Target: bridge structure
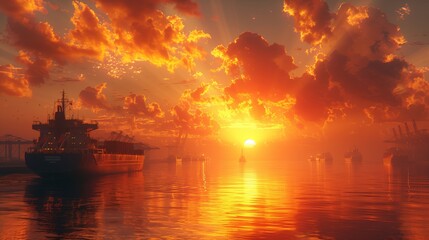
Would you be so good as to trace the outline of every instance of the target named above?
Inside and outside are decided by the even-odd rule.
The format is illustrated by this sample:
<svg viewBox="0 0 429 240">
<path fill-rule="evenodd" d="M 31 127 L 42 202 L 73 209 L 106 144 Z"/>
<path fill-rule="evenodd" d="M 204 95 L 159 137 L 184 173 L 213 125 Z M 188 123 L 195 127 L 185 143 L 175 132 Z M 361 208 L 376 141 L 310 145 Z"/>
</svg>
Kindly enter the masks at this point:
<svg viewBox="0 0 429 240">
<path fill-rule="evenodd" d="M 7 135 L 0 136 L 0 162 L 19 161 L 23 161 L 24 159 L 24 154 L 26 150 L 34 144 L 33 141 L 32 141 L 19 137 L 9 134 L 5 134 Z"/>
</svg>

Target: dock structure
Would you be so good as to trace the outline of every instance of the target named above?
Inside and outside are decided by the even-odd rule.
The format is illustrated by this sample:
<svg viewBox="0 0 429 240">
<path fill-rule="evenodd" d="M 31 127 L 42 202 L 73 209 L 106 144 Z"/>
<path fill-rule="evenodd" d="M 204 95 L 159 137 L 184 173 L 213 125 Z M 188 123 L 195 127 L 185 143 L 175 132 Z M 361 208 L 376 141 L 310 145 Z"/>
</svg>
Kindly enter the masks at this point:
<svg viewBox="0 0 429 240">
<path fill-rule="evenodd" d="M 385 151 L 385 156 L 391 159 L 390 161 L 394 160 L 401 163 L 406 162 L 424 163 L 427 164 L 429 159 L 429 131 L 426 129 L 422 129 L 418 128 L 416 123 L 413 119 L 412 124 L 412 128 L 410 128 L 408 123 L 406 122 L 392 129 L 393 134 L 393 138 L 386 140 L 385 142 L 393 145 Z M 402 130 L 401 125 L 405 128 L 405 134 Z"/>
<path fill-rule="evenodd" d="M 0 136 L 0 162 L 19 161 L 23 161 L 24 159 L 24 152 L 25 152 L 27 148 L 31 147 L 34 143 L 32 141 L 19 137 L 9 134 L 5 134 L 7 135 Z"/>
</svg>

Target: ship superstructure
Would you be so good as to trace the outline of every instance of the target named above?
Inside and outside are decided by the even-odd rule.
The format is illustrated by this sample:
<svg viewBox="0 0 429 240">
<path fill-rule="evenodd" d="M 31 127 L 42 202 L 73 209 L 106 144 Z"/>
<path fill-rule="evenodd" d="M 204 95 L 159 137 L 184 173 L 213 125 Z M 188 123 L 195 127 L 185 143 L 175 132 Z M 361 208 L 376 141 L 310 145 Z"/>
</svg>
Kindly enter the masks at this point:
<svg viewBox="0 0 429 240">
<path fill-rule="evenodd" d="M 135 171 L 142 170 L 144 161 L 144 149 L 137 149 L 131 138 L 127 137 L 117 137 L 104 142 L 100 142 L 90 137 L 90 132 L 99 128 L 97 122 L 85 123 L 82 119 L 66 118 L 66 108 L 69 103 L 63 90 L 62 97 L 58 102 L 55 114 L 53 119 L 49 119 L 47 123 L 35 122 L 32 126 L 33 130 L 39 131 L 40 135 L 35 144 L 26 154 L 26 165 L 32 170 L 40 176 L 61 175 L 98 174 L 105 174 L 109 173 Z"/>
<path fill-rule="evenodd" d="M 384 141 L 394 145 L 385 152 L 385 158 L 391 158 L 392 161 L 404 161 L 404 160 L 416 162 L 420 162 L 425 161 L 429 163 L 429 134 L 428 130 L 424 129 L 419 129 L 414 119 L 412 122 L 413 127 L 412 131 L 406 121 L 403 126 L 405 130 L 405 134 L 400 124 L 395 128 L 392 129 L 393 135 L 393 139 L 388 140 Z"/>
</svg>

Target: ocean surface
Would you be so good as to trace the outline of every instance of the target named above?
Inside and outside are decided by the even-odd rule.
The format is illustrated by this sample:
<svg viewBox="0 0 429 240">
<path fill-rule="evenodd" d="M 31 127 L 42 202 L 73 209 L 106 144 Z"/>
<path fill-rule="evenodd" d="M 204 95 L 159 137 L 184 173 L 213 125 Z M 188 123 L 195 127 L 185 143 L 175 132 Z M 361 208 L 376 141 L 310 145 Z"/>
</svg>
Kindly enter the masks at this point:
<svg viewBox="0 0 429 240">
<path fill-rule="evenodd" d="M 154 163 L 146 165 L 143 172 L 105 176 L 99 178 L 75 181 L 43 180 L 32 174 L 16 174 L 0 175 L 0 239 L 348 239 L 429 239 L 429 168 L 418 166 L 393 166 L 384 164 L 382 159 L 364 159 L 361 164 L 348 163 L 339 157 L 329 164 L 308 161 L 304 159 L 272 160 L 268 159 L 251 159 L 243 164 L 234 159 L 212 159 L 205 161 L 174 163 Z"/>
</svg>

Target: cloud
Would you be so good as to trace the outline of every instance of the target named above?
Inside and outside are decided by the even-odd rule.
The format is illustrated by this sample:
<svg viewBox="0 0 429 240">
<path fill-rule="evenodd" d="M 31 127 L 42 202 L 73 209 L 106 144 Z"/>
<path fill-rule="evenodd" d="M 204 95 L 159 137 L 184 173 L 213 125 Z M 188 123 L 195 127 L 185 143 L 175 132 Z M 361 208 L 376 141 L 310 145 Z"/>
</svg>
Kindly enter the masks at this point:
<svg viewBox="0 0 429 240">
<path fill-rule="evenodd" d="M 204 52 L 202 48 L 198 47 L 197 42 L 203 39 L 210 38 L 210 35 L 200 30 L 193 30 L 188 34 L 184 32 L 184 25 L 182 19 L 176 15 L 167 16 L 160 10 L 164 4 L 172 4 L 179 12 L 191 15 L 198 16 L 199 12 L 197 4 L 193 1 L 187 0 L 145 0 L 141 1 L 133 0 L 97 0 L 96 5 L 106 13 L 110 19 L 112 28 L 116 36 L 115 40 L 116 52 L 122 56 L 122 60 L 126 62 L 135 61 L 147 61 L 158 66 L 164 66 L 172 72 L 178 66 L 184 66 L 192 72 L 195 65 L 194 60 L 200 59 L 204 56 Z"/>
<path fill-rule="evenodd" d="M 14 18 L 19 18 L 28 15 L 30 15 L 37 11 L 41 12 L 45 11 L 44 7 L 43 6 L 43 0 L 8 0 L 6 1 L 0 1 L 0 10 L 4 12 L 7 15 Z"/>
<path fill-rule="evenodd" d="M 36 56 L 54 60 L 60 64 L 65 64 L 71 61 L 76 61 L 80 60 L 84 57 L 93 58 L 98 58 L 98 53 L 96 50 L 84 48 L 68 44 L 61 38 L 56 35 L 51 25 L 46 22 L 36 22 L 36 20 L 32 18 L 26 18 L 18 20 L 10 18 L 8 18 L 7 27 L 7 35 L 9 43 L 10 43 L 16 47 L 25 51 L 29 54 Z"/>
<path fill-rule="evenodd" d="M 270 44 L 261 36 L 255 33 L 245 32 L 240 35 L 236 40 L 227 46 L 229 47 L 219 46 L 211 53 L 216 57 L 222 59 L 222 67 L 229 76 L 234 78 L 234 82 L 229 86 L 225 88 L 225 94 L 237 102 L 246 101 L 251 98 L 266 100 L 279 100 L 285 98 L 285 91 L 292 83 L 289 72 L 296 68 L 291 56 L 287 55 L 283 46 L 276 44 Z"/>
<path fill-rule="evenodd" d="M 284 7 L 283 11 L 294 17 L 295 23 L 295 30 L 300 33 L 301 39 L 306 42 L 317 45 L 321 43 L 331 32 L 331 28 L 330 24 L 332 17 L 327 4 L 324 0 L 284 0 Z"/>
<path fill-rule="evenodd" d="M 52 65 L 52 60 L 41 57 L 33 57 L 33 58 L 23 51 L 19 51 L 19 54 L 17 58 L 18 62 L 22 63 L 23 65 L 27 67 L 25 73 L 25 77 L 32 86 L 39 86 L 44 83 L 46 79 L 49 79 L 49 72 Z"/>
<path fill-rule="evenodd" d="M 268 43 L 263 37 L 255 33 L 245 32 L 227 46 L 218 46 L 211 52 L 214 56 L 222 60 L 222 66 L 217 70 L 224 70 L 227 75 L 232 79 L 232 83 L 228 86 L 224 88 L 224 92 L 228 106 L 233 109 L 249 115 L 255 119 L 266 122 L 284 121 L 285 113 L 291 110 L 291 102 L 295 102 L 293 95 L 297 94 L 298 88 L 297 81 L 290 77 L 290 72 L 296 68 L 292 57 L 286 53 L 284 46 L 275 43 L 273 44 Z"/>
<path fill-rule="evenodd" d="M 124 104 L 123 109 L 124 109 L 130 114 L 137 116 L 149 118 L 160 118 L 164 117 L 164 113 L 161 108 L 159 104 L 155 102 L 149 103 L 147 101 L 146 97 L 143 95 L 130 94 L 130 95 L 125 97 L 124 100 Z"/>
<path fill-rule="evenodd" d="M 94 52 L 97 52 L 98 57 L 100 60 L 104 59 L 104 55 L 106 54 L 107 48 L 112 47 L 114 37 L 109 29 L 108 30 L 107 24 L 102 24 L 97 16 L 94 11 L 85 4 L 81 2 L 73 2 L 74 12 L 73 17 L 70 19 L 74 26 L 74 29 L 70 30 L 68 38 L 71 45 L 79 47 L 80 46 L 85 46 L 86 49 L 90 49 Z"/>
<path fill-rule="evenodd" d="M 199 11 L 197 3 L 196 3 L 192 0 L 168 0 L 165 2 L 168 2 L 174 4 L 176 9 L 182 12 L 189 14 L 189 15 L 200 16 L 200 11 Z"/>
<path fill-rule="evenodd" d="M 72 1 L 74 11 L 70 20 L 72 25 L 71 29 L 62 35 L 58 34 L 50 23 L 42 20 L 36 12 L 48 13 L 48 9 L 54 11 L 58 8 L 41 0 L 12 0 L 0 2 L 0 10 L 7 15 L 5 37 L 5 41 L 20 51 L 17 61 L 27 68 L 25 77 L 29 82 L 31 86 L 40 86 L 49 80 L 51 70 L 72 63 L 93 60 L 105 64 L 109 68 L 117 68 L 109 72 L 117 72 L 118 66 L 139 61 L 147 61 L 158 66 L 164 66 L 171 72 L 181 65 L 191 72 L 195 72 L 196 60 L 205 59 L 206 52 L 200 45 L 201 41 L 211 38 L 209 34 L 197 29 L 185 31 L 183 20 L 178 15 L 166 15 L 162 9 L 171 6 L 180 14 L 199 17 L 200 13 L 198 5 L 194 0 L 95 0 L 95 4 L 98 9 L 97 13 L 86 4 L 79 1 Z M 64 77 L 59 79 L 68 81 L 72 79 Z"/>
<path fill-rule="evenodd" d="M 172 108 L 170 112 L 172 119 L 172 124 L 164 126 L 166 127 L 175 130 L 179 130 L 179 135 L 186 134 L 201 136 L 213 135 L 213 134 L 217 133 L 220 128 L 218 123 L 213 116 L 209 114 L 207 109 L 213 99 L 205 95 L 213 84 L 201 84 L 201 86 L 191 90 L 185 90 L 179 100 L 179 103 Z"/>
<path fill-rule="evenodd" d="M 211 100 L 203 96 L 209 91 L 211 85 L 209 84 L 204 84 L 204 83 L 200 86 L 193 90 L 187 89 L 189 90 L 185 90 L 181 97 L 184 100 L 189 101 L 195 103 L 199 102 L 201 103 Z"/>
<path fill-rule="evenodd" d="M 103 41 L 104 35 L 96 34 L 106 29 L 98 23 L 98 19 L 93 12 L 85 4 L 77 2 L 73 2 L 75 9 L 75 13 L 72 19 L 75 28 L 68 35 L 71 40 L 58 36 L 49 23 L 37 20 L 34 14 L 37 11 L 46 13 L 43 0 L 11 0 L 0 2 L 0 10 L 6 13 L 7 17 L 6 31 L 5 38 L 6 42 L 20 50 L 16 60 L 26 68 L 24 77 L 31 86 L 39 86 L 45 83 L 49 79 L 51 70 L 56 64 L 63 65 L 71 62 L 80 61 L 86 58 L 99 60 L 103 58 L 104 51 L 100 51 L 102 45 L 106 45 L 107 40 Z"/>
<path fill-rule="evenodd" d="M 302 40 L 318 46 L 321 53 L 317 59 L 313 69 L 314 73 L 307 73 L 313 76 L 314 81 L 302 80 L 309 77 L 303 77 L 297 81 L 299 85 L 307 82 L 306 86 L 301 88 L 301 93 L 296 96 L 296 108 L 298 116 L 308 119 L 320 119 L 326 117 L 336 108 L 343 108 L 340 114 L 347 114 L 354 117 L 358 112 L 376 121 L 392 120 L 412 116 L 422 118 L 427 117 L 427 94 L 413 86 L 419 81 L 420 89 L 426 89 L 428 85 L 427 81 L 422 81 L 423 75 L 411 64 L 395 55 L 396 51 L 406 42 L 400 31 L 399 27 L 389 22 L 385 14 L 378 9 L 365 6 L 356 7 L 350 4 L 342 4 L 336 12 L 330 14 L 324 1 L 315 1 L 318 3 L 312 5 L 307 1 L 293 1 L 285 0 L 285 11 L 295 18 L 295 27 L 301 34 Z M 420 99 L 417 103 L 409 104 L 416 99 Z M 316 83 L 323 86 L 311 87 Z"/>
<path fill-rule="evenodd" d="M 293 1 L 285 0 L 284 11 L 295 17 L 295 28 L 301 35 L 302 40 L 313 45 L 318 52 L 315 63 L 300 77 L 291 78 L 289 73 L 296 68 L 292 58 L 286 54 L 283 46 L 276 44 L 270 44 L 261 36 L 255 33 L 244 33 L 227 46 L 217 46 L 211 54 L 222 60 L 218 70 L 224 70 L 227 75 L 233 79 L 231 84 L 223 89 L 232 109 L 246 109 L 253 118 L 263 121 L 278 116 L 278 112 L 283 112 L 283 116 L 292 121 L 304 121 L 322 123 L 336 119 L 369 117 L 374 121 L 399 120 L 412 117 L 421 119 L 427 117 L 428 90 L 429 86 L 422 73 L 406 60 L 395 55 L 398 49 L 406 42 L 398 26 L 389 22 L 384 13 L 377 9 L 364 6 L 356 7 L 350 4 L 342 4 L 337 11 L 331 13 L 325 1 Z"/>
<path fill-rule="evenodd" d="M 18 69 L 12 65 L 8 64 L 9 65 L 0 65 L 0 93 L 6 94 L 12 96 L 24 97 L 28 97 L 32 95 L 32 92 L 29 86 L 28 80 L 23 77 L 20 73 L 20 69 Z"/>
<path fill-rule="evenodd" d="M 80 74 L 75 77 L 68 77 L 64 76 L 59 78 L 53 81 L 58 82 L 81 82 L 85 80 L 85 76 L 84 74 Z"/>
<path fill-rule="evenodd" d="M 209 115 L 201 110 L 197 108 L 192 108 L 189 102 L 182 101 L 171 110 L 171 113 L 173 117 L 173 121 L 175 125 L 178 129 L 181 134 L 187 134 L 205 136 L 213 134 L 217 132 L 220 128 L 219 124 Z"/>
<path fill-rule="evenodd" d="M 40 22 L 36 20 L 34 16 L 30 14 L 32 9 L 40 10 L 40 8 L 35 8 L 39 5 L 35 5 L 27 10 L 24 7 L 20 8 L 10 8 L 12 12 L 8 12 L 9 16 L 7 19 L 6 34 L 6 41 L 20 50 L 16 60 L 26 67 L 26 78 L 32 86 L 39 86 L 45 83 L 49 78 L 52 67 L 56 64 L 64 65 L 70 62 L 80 61 L 84 58 L 92 58 L 99 59 L 101 53 L 95 48 L 88 48 L 83 45 L 78 45 L 75 40 L 72 44 L 67 42 L 64 38 L 59 37 L 54 31 L 51 25 L 47 22 Z M 76 28 L 71 36 L 78 36 Z M 81 14 L 83 21 L 89 19 Z M 27 15 L 20 16 L 25 13 Z M 77 20 L 73 23 L 77 24 Z"/>
<path fill-rule="evenodd" d="M 408 4 L 406 2 L 404 5 L 399 8 L 396 12 L 398 15 L 400 19 L 404 20 L 406 17 L 407 16 L 411 14 L 411 10 Z"/>
<path fill-rule="evenodd" d="M 80 104 L 84 107 L 90 108 L 94 111 L 103 110 L 107 110 L 111 109 L 106 97 L 103 93 L 103 90 L 107 88 L 107 83 L 101 83 L 101 84 L 94 87 L 89 86 L 80 92 L 79 97 Z"/>
<path fill-rule="evenodd" d="M 297 79 L 299 85 L 299 89 L 294 95 L 296 103 L 294 106 L 295 114 L 301 119 L 308 121 L 319 122 L 323 122 L 329 117 L 330 111 L 334 106 L 338 108 L 343 107 L 343 100 L 338 87 L 329 85 L 329 80 L 326 72 L 323 72 L 323 68 L 316 68 L 316 76 L 311 75 L 306 73 L 301 77 Z"/>
</svg>

